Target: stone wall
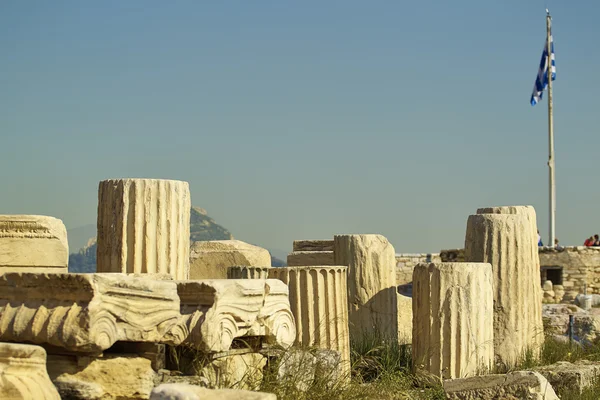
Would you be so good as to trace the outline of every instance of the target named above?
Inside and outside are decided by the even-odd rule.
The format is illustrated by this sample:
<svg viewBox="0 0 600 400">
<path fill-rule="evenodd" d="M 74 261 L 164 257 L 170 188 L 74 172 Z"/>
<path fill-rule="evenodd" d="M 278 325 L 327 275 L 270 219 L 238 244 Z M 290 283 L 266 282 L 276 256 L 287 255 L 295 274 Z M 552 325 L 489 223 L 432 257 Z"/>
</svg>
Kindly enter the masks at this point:
<svg viewBox="0 0 600 400">
<path fill-rule="evenodd" d="M 403 285 L 412 282 L 413 272 L 416 265 L 420 263 L 438 263 L 442 261 L 439 253 L 396 253 L 395 257 L 396 261 L 396 285 Z"/>
<path fill-rule="evenodd" d="M 566 246 L 559 249 L 544 247 L 538 247 L 541 270 L 541 285 L 548 280 L 552 281 L 554 286 L 558 285 L 564 287 L 564 292 L 572 292 L 565 298 L 566 302 L 578 293 L 583 293 L 587 290 L 588 294 L 600 294 L 600 247 L 572 246 Z M 398 285 L 403 285 L 412 281 L 412 271 L 417 263 L 428 256 L 432 257 L 432 262 L 464 262 L 464 249 L 441 250 L 439 254 L 396 254 L 396 273 Z"/>
<path fill-rule="evenodd" d="M 539 248 L 539 252 L 541 269 L 541 283 L 550 280 L 555 285 L 563 285 L 565 292 L 572 292 L 583 293 L 586 289 L 588 294 L 593 293 L 600 293 L 600 247 L 596 247 L 574 246 L 575 247 L 563 247 L 558 250 L 556 249 L 544 247 Z"/>
</svg>

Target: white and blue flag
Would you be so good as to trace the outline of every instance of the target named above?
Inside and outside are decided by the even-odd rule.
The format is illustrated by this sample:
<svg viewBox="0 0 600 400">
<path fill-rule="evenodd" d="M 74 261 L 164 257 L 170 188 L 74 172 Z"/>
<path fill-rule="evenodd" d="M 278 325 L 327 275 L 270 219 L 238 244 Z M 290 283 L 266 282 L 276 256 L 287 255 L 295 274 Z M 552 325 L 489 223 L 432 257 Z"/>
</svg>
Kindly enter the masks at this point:
<svg viewBox="0 0 600 400">
<path fill-rule="evenodd" d="M 534 86 L 533 91 L 530 102 L 532 106 L 535 106 L 542 98 L 543 91 L 547 88 L 548 84 L 548 64 L 547 66 L 548 52 L 547 44 L 546 42 L 542 56 L 539 68 L 538 73 Z M 553 39 L 552 35 L 550 35 L 551 51 L 551 58 L 552 80 L 554 81 L 556 78 L 556 74 L 555 57 Z"/>
</svg>

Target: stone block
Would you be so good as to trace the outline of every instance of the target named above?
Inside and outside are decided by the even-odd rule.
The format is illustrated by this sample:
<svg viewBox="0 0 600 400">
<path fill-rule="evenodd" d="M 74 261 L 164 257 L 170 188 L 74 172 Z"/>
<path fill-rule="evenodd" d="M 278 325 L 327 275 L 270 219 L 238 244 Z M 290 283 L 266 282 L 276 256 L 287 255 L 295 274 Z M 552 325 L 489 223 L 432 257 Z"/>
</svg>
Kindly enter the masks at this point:
<svg viewBox="0 0 600 400">
<path fill-rule="evenodd" d="M 335 265 L 333 251 L 299 251 L 288 254 L 287 259 L 287 265 L 291 267 L 292 266 L 318 266 Z"/>
<path fill-rule="evenodd" d="M 423 369 L 434 375 L 445 378 L 462 378 L 482 373 L 489 370 L 493 364 L 494 356 L 493 349 L 493 316 L 492 269 L 491 265 L 482 263 L 432 263 L 416 265 L 413 280 L 413 326 L 412 342 L 413 364 L 415 369 Z"/>
<path fill-rule="evenodd" d="M 586 360 L 580 360 L 575 363 L 561 361 L 551 365 L 536 368 L 536 372 L 538 372 L 545 377 L 555 390 L 560 393 L 581 393 L 586 389 L 593 387 L 600 377 L 600 363 Z"/>
<path fill-rule="evenodd" d="M 165 368 L 166 364 L 166 349 L 165 344 L 155 343 L 133 342 L 116 342 L 112 347 L 103 354 L 125 354 L 137 356 L 145 358 L 151 361 L 151 365 L 154 371 L 158 371 Z"/>
<path fill-rule="evenodd" d="M 296 320 L 297 344 L 306 347 L 313 347 L 338 351 L 341 355 L 341 363 L 339 367 L 342 375 L 349 375 L 350 369 L 350 349 L 348 316 L 347 283 L 347 267 L 339 266 L 313 266 L 309 267 L 297 267 L 273 268 L 269 271 L 270 277 L 279 279 L 289 287 L 290 306 Z"/>
<path fill-rule="evenodd" d="M 22 344 L 0 343 L 0 398 L 4 399 L 25 400 L 60 400 L 59 394 L 49 378 L 46 368 L 46 351 L 42 348 L 38 346 Z"/>
<path fill-rule="evenodd" d="M 552 291 L 553 289 L 553 282 L 548 280 L 544 282 L 542 287 L 543 289 L 543 291 Z"/>
<path fill-rule="evenodd" d="M 131 277 L 120 274 L 62 274 L 6 273 L 0 276 L 0 341 L 25 342 L 51 345 L 79 352 L 101 352 L 111 347 L 116 341 L 157 342 L 176 344 L 182 341 L 185 334 L 177 325 L 181 316 L 179 312 L 180 305 L 175 282 Z"/>
<path fill-rule="evenodd" d="M 99 182 L 98 203 L 97 272 L 142 273 L 168 273 L 176 279 L 189 279 L 190 232 L 190 217 L 191 201 L 188 182 L 154 179 L 111 179 Z"/>
<path fill-rule="evenodd" d="M 556 303 L 560 303 L 562 300 L 564 296 L 565 292 L 564 286 L 562 285 L 554 285 L 555 301 Z"/>
<path fill-rule="evenodd" d="M 398 337 L 399 343 L 404 344 L 409 344 L 412 342 L 413 324 L 413 320 L 412 297 L 405 296 L 399 293 L 397 294 L 398 314 Z"/>
<path fill-rule="evenodd" d="M 315 380 L 315 375 L 317 364 L 317 358 L 308 351 L 298 350 L 292 350 L 283 354 L 279 361 L 278 370 L 278 381 L 281 381 L 292 384 L 300 391 L 304 392 L 308 390 Z"/>
<path fill-rule="evenodd" d="M 307 251 L 311 252 L 313 251 L 322 252 L 320 251 L 328 252 L 334 250 L 334 240 L 295 240 L 293 243 L 293 252 L 302 252 Z"/>
<path fill-rule="evenodd" d="M 533 351 L 533 355 L 538 355 L 544 338 L 541 314 L 542 293 L 540 285 L 540 272 L 538 252 L 535 210 L 529 206 L 509 206 L 479 209 L 478 214 L 469 216 L 465 241 L 465 260 L 469 262 L 483 262 L 492 264 L 494 280 L 494 349 L 497 360 L 511 367 L 528 351 Z"/>
<path fill-rule="evenodd" d="M 62 221 L 53 217 L 34 215 L 0 215 L 0 274 L 6 272 L 67 272 L 67 268 L 69 253 L 66 229 Z"/>
<path fill-rule="evenodd" d="M 48 360 L 48 370 L 51 378 L 63 399 L 82 400 L 130 400 L 147 399 L 154 386 L 155 373 L 151 366 L 151 361 L 145 358 L 125 355 L 105 355 L 101 358 L 51 355 Z"/>
<path fill-rule="evenodd" d="M 334 240 L 334 258 L 336 265 L 348 266 L 348 299 L 350 335 L 358 338 L 368 332 L 375 330 L 384 336 L 397 339 L 398 330 L 397 293 L 395 278 L 395 250 L 385 237 L 378 235 L 335 235 Z"/>
<path fill-rule="evenodd" d="M 237 240 L 221 240 L 219 241 L 200 241 L 192 243 L 190 258 L 190 279 L 196 280 L 205 279 L 226 279 L 229 266 L 248 266 L 271 267 L 271 257 L 269 253 L 266 249 Z"/>
<path fill-rule="evenodd" d="M 290 307 L 288 287 L 281 281 L 274 279 L 261 280 L 255 279 L 216 279 L 214 280 L 188 281 L 177 281 L 177 291 L 181 302 L 182 326 L 187 334 L 186 342 L 206 352 L 221 352 L 229 350 L 234 339 L 246 336 L 256 336 L 265 337 L 267 343 L 280 345 L 286 348 L 294 343 L 296 336 L 296 326 Z"/>
<path fill-rule="evenodd" d="M 192 385 L 184 384 L 161 384 L 152 390 L 149 400 L 277 400 L 276 395 L 262 392 L 254 392 L 245 390 L 225 389 L 212 390 Z"/>
<path fill-rule="evenodd" d="M 543 376 L 537 372 L 525 371 L 518 371 L 509 373 L 505 375 L 501 374 L 471 377 L 467 378 L 448 380 L 444 381 L 444 389 L 446 393 L 446 399 L 451 400 L 496 400 L 500 399 L 513 400 L 559 400 L 553 388 Z"/>
<path fill-rule="evenodd" d="M 340 352 L 334 350 L 320 349 L 316 349 L 312 351 L 316 360 L 315 379 L 324 383 L 326 387 L 331 388 L 335 387 L 342 382 L 347 382 L 349 377 L 348 375 L 344 375 L 344 371 L 340 367 L 342 364 L 342 357 Z"/>
<path fill-rule="evenodd" d="M 267 358 L 261 354 L 255 353 L 246 353 L 248 354 L 231 355 L 215 359 L 203 368 L 197 375 L 206 377 L 209 383 L 209 387 L 216 388 L 221 388 L 251 390 L 255 390 L 259 389 L 263 379 L 263 370 L 267 362 Z"/>
</svg>

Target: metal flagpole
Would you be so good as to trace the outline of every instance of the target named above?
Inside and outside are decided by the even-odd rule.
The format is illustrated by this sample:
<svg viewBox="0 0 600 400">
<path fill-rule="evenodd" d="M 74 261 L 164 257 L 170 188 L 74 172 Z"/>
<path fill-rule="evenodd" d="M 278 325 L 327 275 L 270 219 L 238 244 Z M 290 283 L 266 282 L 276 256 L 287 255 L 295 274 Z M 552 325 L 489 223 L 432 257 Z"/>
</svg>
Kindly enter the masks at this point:
<svg viewBox="0 0 600 400">
<path fill-rule="evenodd" d="M 555 245 L 555 227 L 556 205 L 555 177 L 554 144 L 553 119 L 553 105 L 552 82 L 552 75 L 553 71 L 552 64 L 552 53 L 551 30 L 551 17 L 549 11 L 547 10 L 546 20 L 547 28 L 547 63 L 548 85 L 548 124 L 549 146 L 549 158 L 548 162 L 549 172 L 549 217 L 550 221 L 549 230 L 549 246 L 554 247 Z"/>
</svg>

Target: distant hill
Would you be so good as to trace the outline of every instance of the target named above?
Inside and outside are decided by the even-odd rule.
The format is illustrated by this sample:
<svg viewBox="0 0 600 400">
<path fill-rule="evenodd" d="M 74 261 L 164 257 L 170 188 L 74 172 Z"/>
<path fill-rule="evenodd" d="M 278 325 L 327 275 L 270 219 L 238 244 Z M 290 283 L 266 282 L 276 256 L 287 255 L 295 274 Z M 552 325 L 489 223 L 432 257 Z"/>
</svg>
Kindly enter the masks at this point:
<svg viewBox="0 0 600 400">
<path fill-rule="evenodd" d="M 230 240 L 234 239 L 231 233 L 226 229 L 218 224 L 211 218 L 207 214 L 206 210 L 198 207 L 191 207 L 190 224 L 190 241 L 197 241 L 220 240 Z"/>
<path fill-rule="evenodd" d="M 82 248 L 76 253 L 71 253 L 69 256 L 68 271 L 74 273 L 91 273 L 96 272 L 96 237 L 88 240 L 88 245 Z"/>
<path fill-rule="evenodd" d="M 72 229 L 68 231 L 69 246 L 71 253 L 69 257 L 69 272 L 78 273 L 90 273 L 96 271 L 96 238 L 95 240 L 96 229 L 96 225 L 88 225 Z M 220 240 L 229 240 L 234 239 L 231 233 L 208 216 L 206 210 L 198 207 L 192 207 L 190 218 L 190 241 L 197 241 Z M 272 266 L 285 266 L 286 262 L 272 255 Z"/>
<path fill-rule="evenodd" d="M 87 245 L 90 238 L 95 237 L 97 233 L 96 223 L 83 226 L 67 230 L 67 236 L 69 248 L 70 253 L 76 253 Z"/>
</svg>

